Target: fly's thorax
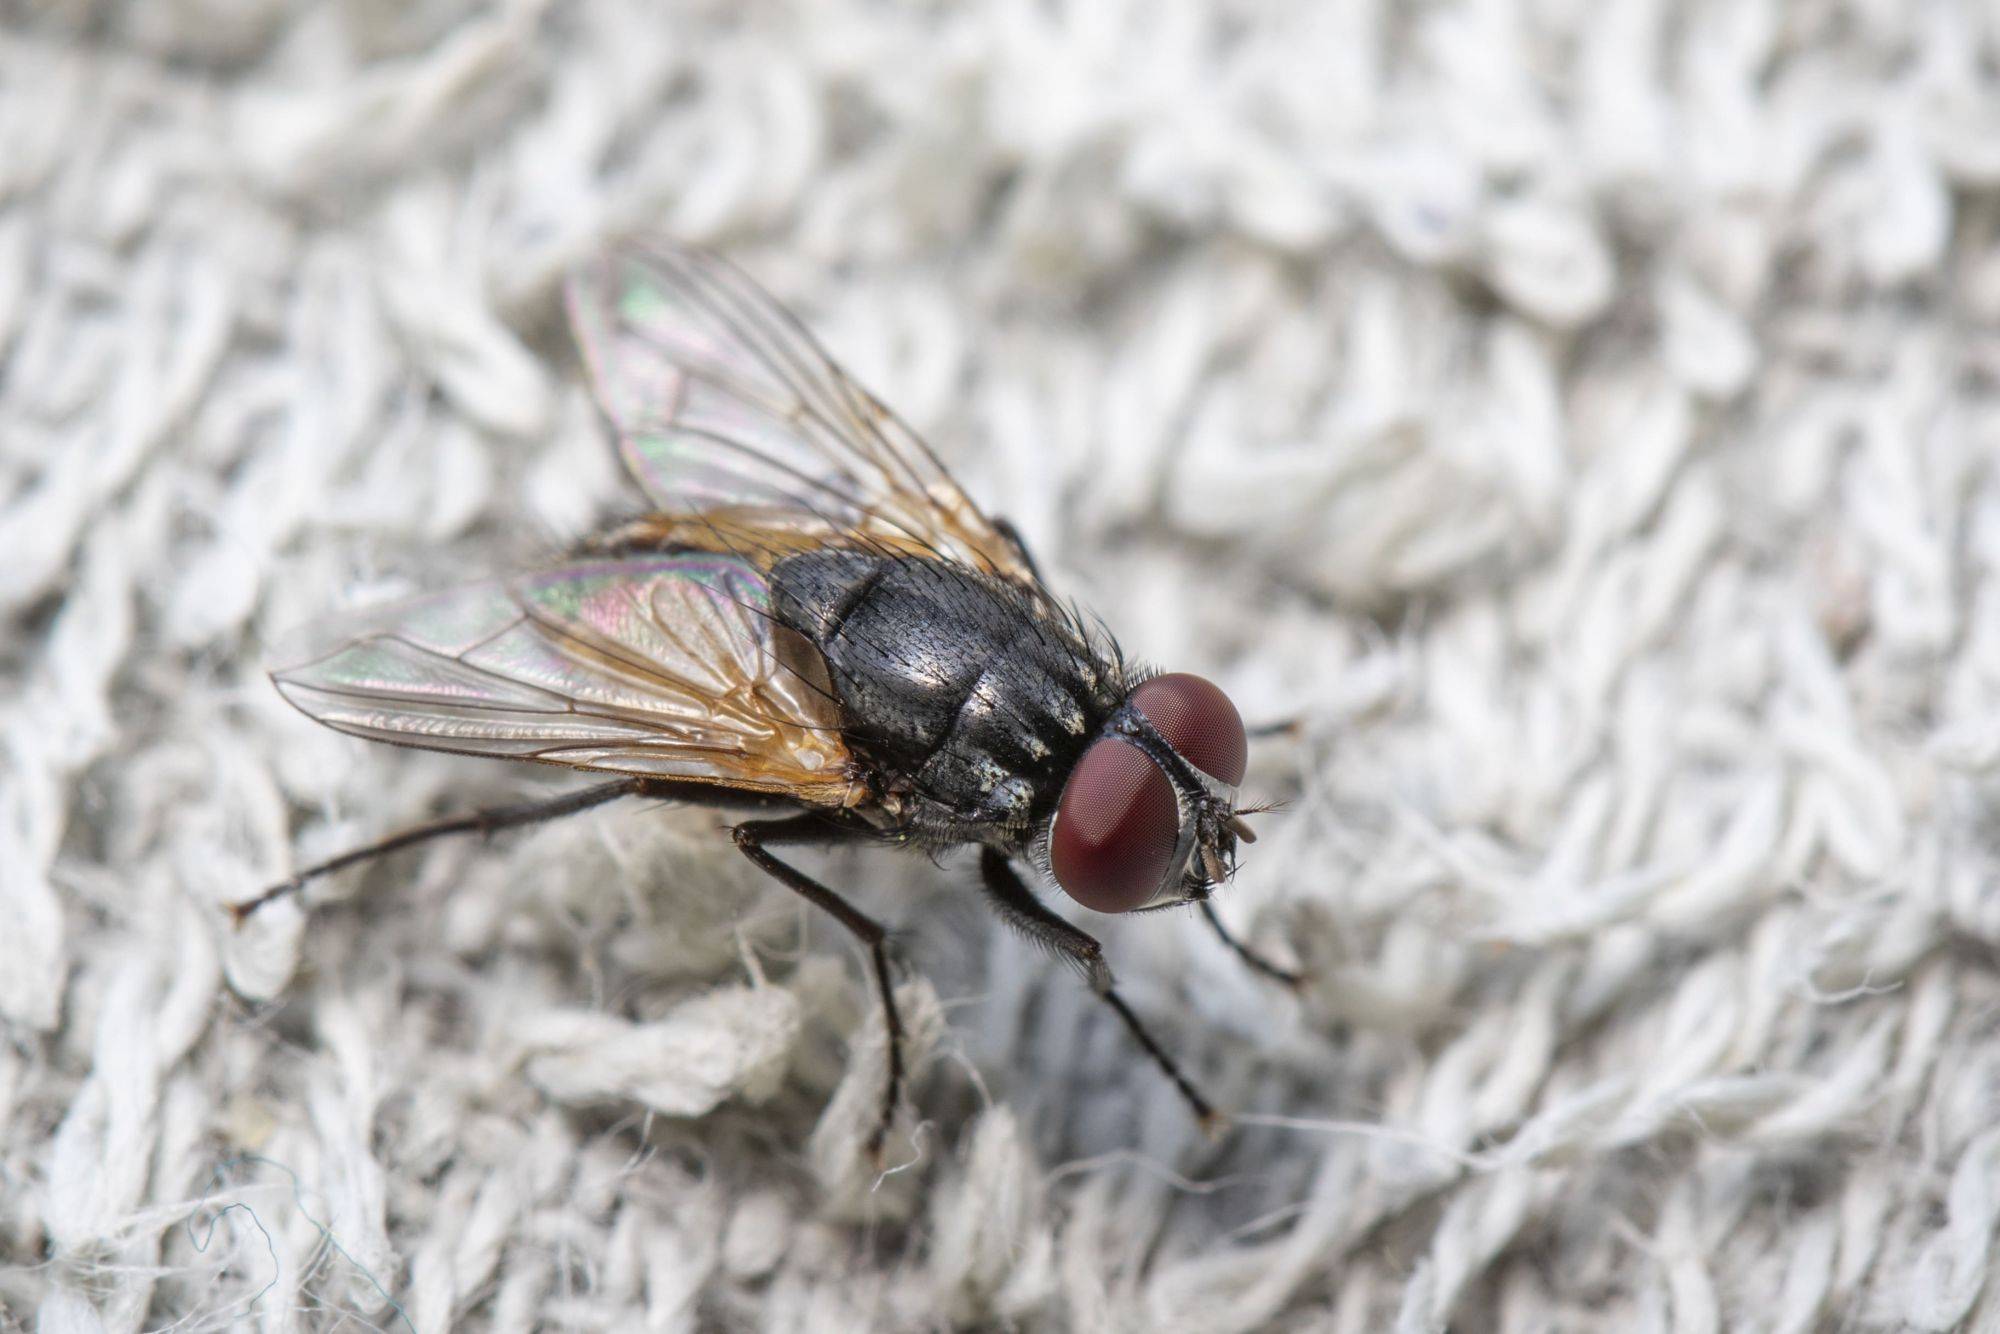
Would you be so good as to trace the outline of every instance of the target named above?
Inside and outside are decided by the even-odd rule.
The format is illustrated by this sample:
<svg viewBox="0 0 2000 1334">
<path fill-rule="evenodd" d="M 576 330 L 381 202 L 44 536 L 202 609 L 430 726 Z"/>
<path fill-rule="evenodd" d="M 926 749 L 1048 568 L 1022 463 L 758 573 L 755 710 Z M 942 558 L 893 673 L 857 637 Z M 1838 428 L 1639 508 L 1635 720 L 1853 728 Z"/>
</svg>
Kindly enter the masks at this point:
<svg viewBox="0 0 2000 1334">
<path fill-rule="evenodd" d="M 936 822 L 967 834 L 1019 843 L 1054 809 L 1071 769 L 1126 693 L 1115 655 L 1097 650 L 1071 625 L 1050 618 L 1019 586 L 946 562 L 836 550 L 790 557 L 773 568 L 774 614 L 813 643 L 825 661 L 849 745 L 892 780 L 908 781 Z"/>
<path fill-rule="evenodd" d="M 822 649 L 839 635 L 848 618 L 890 568 L 891 561 L 872 553 L 841 549 L 826 549 L 781 559 L 770 571 L 776 617 Z"/>
</svg>

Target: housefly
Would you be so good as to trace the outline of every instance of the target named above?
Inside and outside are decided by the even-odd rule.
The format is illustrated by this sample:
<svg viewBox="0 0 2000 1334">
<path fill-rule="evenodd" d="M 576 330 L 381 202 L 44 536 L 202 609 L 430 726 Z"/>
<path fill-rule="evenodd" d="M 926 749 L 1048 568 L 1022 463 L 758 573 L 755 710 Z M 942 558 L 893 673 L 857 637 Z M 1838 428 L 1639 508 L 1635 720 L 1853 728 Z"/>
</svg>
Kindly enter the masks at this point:
<svg viewBox="0 0 2000 1334">
<path fill-rule="evenodd" d="M 795 318 L 731 264 L 701 251 L 656 242 L 615 249 L 573 277 L 568 310 L 594 392 L 652 511 L 595 536 L 563 563 L 383 609 L 272 673 L 277 689 L 309 717 L 351 735 L 417 747 L 559 765 L 616 777 L 562 796 L 433 822 L 308 868 L 234 909 L 238 918 L 324 874 L 437 836 L 517 827 L 631 796 L 742 812 L 733 842 L 754 865 L 831 915 L 868 949 L 887 1025 L 887 1084 L 868 1147 L 877 1155 L 901 1097 L 905 1065 L 883 926 L 778 855 L 785 846 L 873 843 L 929 850 L 976 844 L 982 892 L 1002 919 L 1078 969 L 1211 1131 L 1222 1121 L 1118 995 L 1098 941 L 1044 906 L 1017 869 L 1025 863 L 1087 909 L 1109 914 L 1195 903 L 1232 949 L 1274 979 L 1297 981 L 1230 938 L 1206 901 L 1253 837 L 1236 798 L 1247 760 L 1247 730 L 1226 694 L 1197 675 L 1148 673 L 1128 662 L 1102 624 L 1051 593 L 1014 527 L 975 506 L 921 440 L 835 364 Z"/>
</svg>

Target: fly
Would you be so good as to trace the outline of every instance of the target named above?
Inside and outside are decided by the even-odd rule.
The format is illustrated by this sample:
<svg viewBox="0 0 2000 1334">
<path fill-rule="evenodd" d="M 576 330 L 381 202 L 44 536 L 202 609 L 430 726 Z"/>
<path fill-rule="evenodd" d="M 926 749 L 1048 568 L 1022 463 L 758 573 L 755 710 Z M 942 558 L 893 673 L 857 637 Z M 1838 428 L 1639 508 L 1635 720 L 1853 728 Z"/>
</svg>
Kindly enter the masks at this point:
<svg viewBox="0 0 2000 1334">
<path fill-rule="evenodd" d="M 442 835 L 519 827 L 631 796 L 742 812 L 733 842 L 757 867 L 832 916 L 868 949 L 888 1033 L 887 1085 L 868 1147 L 877 1158 L 902 1096 L 904 1065 L 884 927 L 775 851 L 794 846 L 873 842 L 929 850 L 976 844 L 982 892 L 1003 920 L 1079 970 L 1211 1132 L 1223 1121 L 1119 997 L 1098 941 L 1045 907 L 1019 871 L 1024 863 L 1093 912 L 1122 913 L 1191 903 L 1251 967 L 1288 984 L 1299 980 L 1230 938 L 1206 900 L 1253 836 L 1237 800 L 1249 739 L 1237 710 L 1220 688 L 1190 673 L 1149 674 L 1128 662 L 1102 624 L 1051 593 L 1013 526 L 977 508 L 922 441 L 830 359 L 794 317 L 732 265 L 700 251 L 657 242 L 616 249 L 571 280 L 568 309 L 595 394 L 652 511 L 589 540 L 564 564 L 379 609 L 271 675 L 285 698 L 313 719 L 354 736 L 438 750 L 561 765 L 614 777 L 562 796 L 435 821 L 308 868 L 232 909 L 238 919 L 328 873 Z"/>
</svg>

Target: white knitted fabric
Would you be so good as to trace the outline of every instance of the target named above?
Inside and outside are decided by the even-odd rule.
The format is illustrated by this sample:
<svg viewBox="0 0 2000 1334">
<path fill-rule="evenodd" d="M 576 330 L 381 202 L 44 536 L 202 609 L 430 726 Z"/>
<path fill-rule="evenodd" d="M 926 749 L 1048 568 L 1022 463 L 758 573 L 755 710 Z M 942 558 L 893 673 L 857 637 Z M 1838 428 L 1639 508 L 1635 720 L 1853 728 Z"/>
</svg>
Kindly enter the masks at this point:
<svg viewBox="0 0 2000 1334">
<path fill-rule="evenodd" d="M 1008 0 L 984 6 L 609 0 L 13 0 L 0 45 L 0 1329 L 1319 1330 L 2000 1328 L 2000 223 L 2000 9 L 1970 0 L 1478 0 L 1302 4 Z M 318 615 L 533 562 L 637 501 L 586 398 L 559 309 L 560 274 L 610 236 L 639 230 L 718 245 L 796 307 L 1141 658 L 1218 679 L 1254 721 L 1299 717 L 1301 736 L 1255 746 L 1247 793 L 1282 800 L 1219 905 L 1237 931 L 1312 976 L 1302 1000 L 1248 974 L 1190 914 L 1096 920 L 1129 998 L 1238 1127 L 1213 1146 L 1101 1004 L 983 910 L 966 863 L 873 852 L 801 859 L 901 930 L 916 1089 L 884 1177 L 859 1152 L 882 1077 L 882 1031 L 849 938 L 736 857 L 713 814 L 619 805 L 520 836 L 441 843 L 335 879 L 232 932 L 222 908 L 303 864 L 419 820 L 581 784 L 582 776 L 363 745 L 287 709 L 261 673 L 279 636 Z"/>
</svg>

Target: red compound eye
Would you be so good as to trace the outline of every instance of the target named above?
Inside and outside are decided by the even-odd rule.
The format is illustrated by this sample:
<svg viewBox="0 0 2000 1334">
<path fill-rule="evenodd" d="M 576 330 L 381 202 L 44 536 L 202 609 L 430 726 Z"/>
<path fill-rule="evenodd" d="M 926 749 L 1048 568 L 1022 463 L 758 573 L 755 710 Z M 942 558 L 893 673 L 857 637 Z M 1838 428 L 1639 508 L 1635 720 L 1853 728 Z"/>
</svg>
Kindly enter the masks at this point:
<svg viewBox="0 0 2000 1334">
<path fill-rule="evenodd" d="M 1178 810 L 1172 788 L 1158 766 L 1141 749 L 1108 737 L 1091 744 L 1073 771 L 1063 791 L 1050 843 L 1051 866 L 1057 882 L 1069 896 L 1096 912 L 1119 913 L 1144 905 L 1159 890 L 1175 850 L 1179 831 Z"/>
<path fill-rule="evenodd" d="M 1241 784 L 1247 764 L 1247 737 L 1239 713 L 1227 696 L 1214 684 L 1190 673 L 1172 673 L 1146 680 L 1130 695 L 1130 702 L 1183 758 L 1229 788 Z"/>
</svg>

